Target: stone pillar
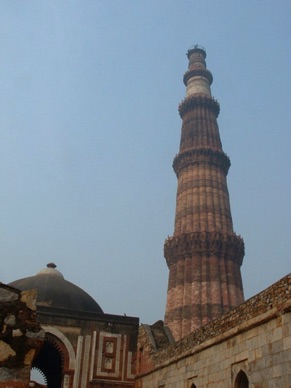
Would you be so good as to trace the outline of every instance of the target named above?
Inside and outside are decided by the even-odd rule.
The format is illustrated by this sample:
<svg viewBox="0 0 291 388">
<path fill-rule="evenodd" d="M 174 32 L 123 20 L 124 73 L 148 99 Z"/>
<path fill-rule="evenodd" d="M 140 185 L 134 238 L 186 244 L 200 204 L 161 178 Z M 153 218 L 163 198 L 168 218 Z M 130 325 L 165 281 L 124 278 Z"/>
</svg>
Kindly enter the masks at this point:
<svg viewBox="0 0 291 388">
<path fill-rule="evenodd" d="M 178 180 L 174 235 L 166 240 L 164 247 L 164 254 L 170 271 L 165 319 L 165 324 L 169 326 L 176 340 L 179 340 L 200 326 L 216 318 L 229 309 L 244 301 L 240 269 L 244 254 L 244 244 L 242 239 L 234 233 L 226 178 L 230 164 L 228 156 L 223 152 L 217 120 L 220 109 L 218 102 L 212 98 L 210 86 L 213 80 L 212 74 L 206 67 L 206 54 L 205 49 L 197 45 L 188 51 L 189 67 L 183 78 L 186 88 L 186 97 L 179 106 L 179 111 L 182 121 L 180 148 L 172 164 Z"/>
<path fill-rule="evenodd" d="M 0 388 L 25 388 L 29 387 L 30 373 L 33 360 L 38 350 L 41 346 L 44 340 L 45 333 L 36 320 L 36 290 L 24 291 L 22 292 L 10 286 L 1 283 L 0 286 L 0 376 Z"/>
</svg>

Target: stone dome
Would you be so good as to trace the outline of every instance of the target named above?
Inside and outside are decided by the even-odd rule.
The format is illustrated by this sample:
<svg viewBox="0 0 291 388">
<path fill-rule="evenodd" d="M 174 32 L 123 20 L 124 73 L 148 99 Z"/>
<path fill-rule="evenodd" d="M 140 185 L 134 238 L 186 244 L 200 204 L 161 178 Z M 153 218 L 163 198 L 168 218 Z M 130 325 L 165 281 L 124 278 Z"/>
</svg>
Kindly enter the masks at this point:
<svg viewBox="0 0 291 388">
<path fill-rule="evenodd" d="M 56 269 L 56 265 L 53 263 L 49 263 L 46 268 L 40 271 L 34 276 L 24 278 L 11 282 L 9 285 L 23 291 L 31 289 L 37 289 L 37 306 L 64 310 L 74 312 L 104 313 L 103 311 L 96 301 L 88 294 L 83 290 L 74 284 L 64 279 L 64 276 Z"/>
</svg>

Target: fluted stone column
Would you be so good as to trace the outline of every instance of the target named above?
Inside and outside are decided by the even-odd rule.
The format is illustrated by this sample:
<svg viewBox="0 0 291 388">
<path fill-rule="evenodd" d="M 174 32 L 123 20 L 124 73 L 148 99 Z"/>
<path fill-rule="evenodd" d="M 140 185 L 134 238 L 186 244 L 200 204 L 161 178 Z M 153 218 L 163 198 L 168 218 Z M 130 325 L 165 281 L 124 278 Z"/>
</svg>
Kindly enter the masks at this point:
<svg viewBox="0 0 291 388">
<path fill-rule="evenodd" d="M 184 82 L 186 86 L 186 97 L 178 107 L 182 122 L 180 149 L 173 162 L 173 167 L 178 179 L 176 204 L 175 227 L 173 236 L 167 239 L 164 246 L 164 253 L 169 269 L 169 276 L 165 323 L 171 330 L 176 340 L 181 339 L 192 331 L 221 315 L 226 311 L 240 304 L 244 299 L 240 269 L 244 254 L 244 244 L 242 239 L 234 233 L 231 214 L 229 196 L 226 178 L 230 164 L 228 156 L 223 152 L 216 118 L 220 110 L 218 102 L 212 98 L 210 86 L 213 78 L 205 63 L 206 51 L 197 45 L 188 50 L 189 67 L 184 76 Z"/>
</svg>

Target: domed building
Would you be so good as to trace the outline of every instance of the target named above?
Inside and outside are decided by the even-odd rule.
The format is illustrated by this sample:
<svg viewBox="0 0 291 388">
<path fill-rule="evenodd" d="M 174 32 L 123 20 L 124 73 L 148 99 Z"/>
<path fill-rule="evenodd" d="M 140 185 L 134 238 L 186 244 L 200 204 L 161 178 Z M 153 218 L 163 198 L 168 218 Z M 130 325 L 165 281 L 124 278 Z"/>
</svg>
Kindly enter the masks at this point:
<svg viewBox="0 0 291 388">
<path fill-rule="evenodd" d="M 101 308 L 94 299 L 83 290 L 74 284 L 66 280 L 65 279 L 61 272 L 56 269 L 57 266 L 53 263 L 48 263 L 47 267 L 38 272 L 35 276 L 28 277 L 14 281 L 10 285 L 22 291 L 33 289 L 37 289 L 37 302 L 38 310 L 41 311 L 46 308 L 53 309 L 57 312 L 59 309 L 63 313 L 76 315 L 77 314 L 86 312 L 95 313 L 103 313 Z"/>
<path fill-rule="evenodd" d="M 108 314 L 104 313 L 102 309 L 96 301 L 81 288 L 65 279 L 61 272 L 57 270 L 55 263 L 50 263 L 35 275 L 14 281 L 8 285 L 21 291 L 36 289 L 37 293 L 37 320 L 45 331 L 45 341 L 33 363 L 32 367 L 40 371 L 46 381 L 47 387 L 60 388 L 87 387 L 89 383 L 93 387 L 129 387 L 134 385 L 136 350 L 137 337 L 139 322 L 138 318 Z"/>
</svg>

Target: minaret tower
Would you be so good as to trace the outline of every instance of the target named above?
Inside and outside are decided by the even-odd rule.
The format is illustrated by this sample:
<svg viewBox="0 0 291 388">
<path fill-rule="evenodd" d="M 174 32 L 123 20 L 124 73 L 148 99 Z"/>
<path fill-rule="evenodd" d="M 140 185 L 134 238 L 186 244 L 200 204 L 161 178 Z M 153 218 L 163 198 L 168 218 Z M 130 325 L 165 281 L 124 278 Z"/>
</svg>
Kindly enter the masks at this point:
<svg viewBox="0 0 291 388">
<path fill-rule="evenodd" d="M 179 106 L 179 112 L 182 122 L 180 149 L 173 162 L 173 167 L 178 179 L 174 235 L 166 240 L 164 247 L 164 253 L 169 269 L 169 277 L 165 323 L 171 330 L 177 341 L 191 332 L 244 301 L 240 268 L 244 254 L 244 244 L 242 239 L 234 233 L 226 178 L 230 164 L 228 156 L 223 152 L 216 118 L 220 110 L 218 102 L 212 98 L 210 88 L 213 78 L 205 63 L 206 51 L 200 46 L 196 45 L 188 51 L 189 67 L 183 78 L 186 88 L 186 97 Z"/>
</svg>

